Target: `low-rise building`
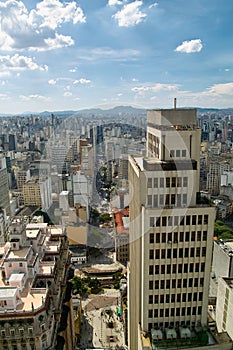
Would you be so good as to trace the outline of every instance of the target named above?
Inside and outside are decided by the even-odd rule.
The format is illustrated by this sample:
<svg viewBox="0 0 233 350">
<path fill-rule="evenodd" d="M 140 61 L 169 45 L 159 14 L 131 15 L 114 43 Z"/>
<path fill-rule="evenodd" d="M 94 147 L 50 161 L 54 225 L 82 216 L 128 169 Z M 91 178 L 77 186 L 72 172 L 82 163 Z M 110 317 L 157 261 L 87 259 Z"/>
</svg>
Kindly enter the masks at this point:
<svg viewBox="0 0 233 350">
<path fill-rule="evenodd" d="M 73 349 L 74 335 L 73 337 L 72 327 L 66 327 L 65 332 L 62 328 L 62 320 L 64 301 L 69 302 L 69 298 L 67 298 L 67 279 L 69 268 L 70 258 L 67 246 L 66 231 L 60 227 L 48 226 L 44 223 L 33 223 L 29 224 L 25 218 L 19 218 L 13 220 L 9 226 L 8 237 L 8 242 L 0 244 L 0 349 L 25 349 L 29 350 L 56 349 L 57 343 L 62 336 L 66 345 L 62 349 Z M 72 307 L 69 304 L 68 308 L 72 311 Z M 61 336 L 61 329 L 63 332 Z"/>
</svg>

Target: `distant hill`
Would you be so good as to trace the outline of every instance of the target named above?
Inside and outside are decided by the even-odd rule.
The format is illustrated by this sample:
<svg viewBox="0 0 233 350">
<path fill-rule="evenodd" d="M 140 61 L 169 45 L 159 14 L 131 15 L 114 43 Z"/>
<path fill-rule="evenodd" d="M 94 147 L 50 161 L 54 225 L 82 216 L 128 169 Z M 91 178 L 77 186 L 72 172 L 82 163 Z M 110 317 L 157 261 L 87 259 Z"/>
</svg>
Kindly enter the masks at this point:
<svg viewBox="0 0 233 350">
<path fill-rule="evenodd" d="M 109 109 L 93 108 L 80 110 L 74 111 L 76 110 L 53 111 L 44 111 L 39 113 L 33 112 L 27 112 L 19 114 L 1 114 L 0 112 L 0 117 L 26 116 L 35 115 L 47 117 L 53 114 L 57 116 L 62 118 L 66 118 L 77 115 L 78 116 L 87 117 L 96 116 L 103 117 L 107 116 L 111 118 L 116 116 L 135 115 L 135 116 L 142 115 L 146 115 L 146 109 L 129 106 L 117 106 Z M 224 115 L 229 114 L 233 114 L 233 108 L 220 109 L 216 108 L 208 108 L 190 107 L 186 108 L 196 108 L 198 113 L 198 114 L 207 113 L 221 113 Z"/>
</svg>

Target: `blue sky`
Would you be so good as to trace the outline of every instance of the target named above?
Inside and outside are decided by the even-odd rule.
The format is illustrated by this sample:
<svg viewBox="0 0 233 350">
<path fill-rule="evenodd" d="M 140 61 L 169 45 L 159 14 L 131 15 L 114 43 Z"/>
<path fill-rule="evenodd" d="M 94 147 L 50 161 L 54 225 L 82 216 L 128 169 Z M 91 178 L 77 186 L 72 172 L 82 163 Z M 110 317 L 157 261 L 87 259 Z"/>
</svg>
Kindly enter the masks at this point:
<svg viewBox="0 0 233 350">
<path fill-rule="evenodd" d="M 27 0 L 0 0 L 1 29 L 0 34 L 0 113 L 21 113 L 27 111 L 38 112 L 46 110 L 53 111 L 73 109 L 77 110 L 94 107 L 109 108 L 118 105 L 129 105 L 146 108 L 169 108 L 173 106 L 173 100 L 176 96 L 178 107 L 213 107 L 222 108 L 233 107 L 233 0 L 227 0 L 174 0 L 83 0 L 77 1 L 45 0 L 41 1 Z"/>
</svg>

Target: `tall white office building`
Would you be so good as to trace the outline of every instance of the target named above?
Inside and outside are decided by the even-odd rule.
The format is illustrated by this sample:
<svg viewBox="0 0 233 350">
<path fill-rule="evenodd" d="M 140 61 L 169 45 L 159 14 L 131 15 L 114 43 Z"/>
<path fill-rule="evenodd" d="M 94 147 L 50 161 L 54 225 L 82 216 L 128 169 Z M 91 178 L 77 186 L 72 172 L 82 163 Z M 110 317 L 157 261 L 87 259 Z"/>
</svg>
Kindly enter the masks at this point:
<svg viewBox="0 0 233 350">
<path fill-rule="evenodd" d="M 190 338 L 194 339 L 195 329 L 205 326 L 207 322 L 209 280 L 212 250 L 212 241 L 215 216 L 215 208 L 205 204 L 200 204 L 199 191 L 200 157 L 201 129 L 197 126 L 196 109 L 177 109 L 175 104 L 174 109 L 152 110 L 147 111 L 147 157 L 129 156 L 130 210 L 130 251 L 129 278 L 128 330 L 129 338 L 129 349 L 152 349 L 152 343 L 161 340 L 168 341 L 175 339 Z"/>
</svg>

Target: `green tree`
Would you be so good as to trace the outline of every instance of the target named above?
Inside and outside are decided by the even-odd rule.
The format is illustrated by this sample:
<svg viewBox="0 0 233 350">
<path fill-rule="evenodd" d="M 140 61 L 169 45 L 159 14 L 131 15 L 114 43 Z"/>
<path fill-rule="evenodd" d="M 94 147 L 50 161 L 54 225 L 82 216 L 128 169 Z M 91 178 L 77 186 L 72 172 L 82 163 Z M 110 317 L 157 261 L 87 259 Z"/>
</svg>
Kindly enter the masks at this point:
<svg viewBox="0 0 233 350">
<path fill-rule="evenodd" d="M 73 291 L 76 291 L 76 293 L 82 295 L 86 293 L 87 291 L 88 290 L 85 282 L 82 278 L 78 276 L 74 276 L 71 281 L 72 281 L 73 287 Z"/>
</svg>

